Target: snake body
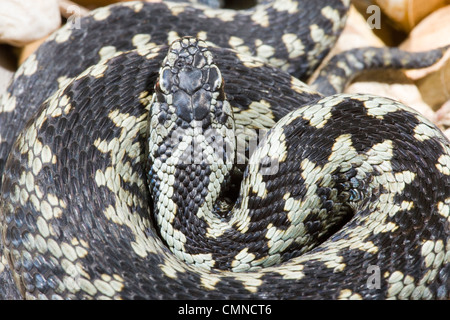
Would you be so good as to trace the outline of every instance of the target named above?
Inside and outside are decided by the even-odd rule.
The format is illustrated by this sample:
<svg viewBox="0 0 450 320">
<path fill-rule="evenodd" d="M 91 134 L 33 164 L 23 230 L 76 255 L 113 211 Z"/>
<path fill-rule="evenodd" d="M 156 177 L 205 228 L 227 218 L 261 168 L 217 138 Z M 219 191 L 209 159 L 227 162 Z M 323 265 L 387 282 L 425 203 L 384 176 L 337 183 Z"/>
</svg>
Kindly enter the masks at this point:
<svg viewBox="0 0 450 320">
<path fill-rule="evenodd" d="M 388 298 L 449 299 L 450 143 L 435 126 L 414 111 L 393 100 L 367 95 L 333 95 L 324 97 L 286 72 L 306 78 L 326 53 L 341 29 L 348 2 L 316 2 L 303 8 L 295 1 L 277 1 L 240 13 L 228 10 L 221 19 L 216 11 L 182 4 L 123 4 L 102 9 L 84 19 L 86 30 L 59 30 L 19 71 L 2 102 L 2 159 L 1 220 L 2 250 L 0 276 L 4 297 L 47 298 L 147 298 L 176 298 L 379 299 Z M 127 21 L 131 12 L 138 23 L 133 31 L 123 30 L 123 38 L 96 43 L 96 23 L 120 27 L 111 21 Z M 298 30 L 276 29 L 277 22 L 300 17 L 309 28 L 306 37 Z M 44 68 L 44 58 L 56 50 L 69 58 Z M 72 45 L 82 38 L 87 46 L 80 55 Z M 257 24 L 261 34 L 245 34 L 249 24 Z M 265 40 L 266 28 L 280 33 Z M 232 28 L 234 37 L 223 37 L 226 28 Z M 329 30 L 317 41 L 318 30 Z M 251 140 L 260 140 L 252 151 Z M 258 130 L 270 131 L 260 137 Z M 258 59 L 245 54 L 260 54 Z M 25 122 L 37 108 L 32 120 Z M 196 40 L 185 35 L 208 39 Z"/>
</svg>

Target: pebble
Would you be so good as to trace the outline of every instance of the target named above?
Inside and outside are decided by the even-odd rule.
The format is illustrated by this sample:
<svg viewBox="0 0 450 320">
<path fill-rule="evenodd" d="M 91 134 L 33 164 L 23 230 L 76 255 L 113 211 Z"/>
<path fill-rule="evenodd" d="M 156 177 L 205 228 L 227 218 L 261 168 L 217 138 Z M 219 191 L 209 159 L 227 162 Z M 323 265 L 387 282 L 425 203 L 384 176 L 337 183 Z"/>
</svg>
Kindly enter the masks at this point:
<svg viewBox="0 0 450 320">
<path fill-rule="evenodd" d="M 2 0 L 0 3 L 0 43 L 6 43 L 11 45 L 20 47 L 26 44 L 44 37 L 60 27 L 61 23 L 61 19 L 58 2 L 57 0 Z"/>
</svg>

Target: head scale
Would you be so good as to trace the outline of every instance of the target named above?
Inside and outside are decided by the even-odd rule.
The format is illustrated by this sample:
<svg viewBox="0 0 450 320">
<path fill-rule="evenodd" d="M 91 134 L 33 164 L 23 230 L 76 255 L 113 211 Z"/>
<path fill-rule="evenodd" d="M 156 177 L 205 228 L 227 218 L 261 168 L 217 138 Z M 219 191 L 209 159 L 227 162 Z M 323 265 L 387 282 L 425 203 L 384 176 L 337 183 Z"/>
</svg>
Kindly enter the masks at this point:
<svg viewBox="0 0 450 320">
<path fill-rule="evenodd" d="M 217 112 L 219 116 L 222 108 L 221 103 L 217 104 L 217 100 L 221 102 L 225 99 L 223 80 L 219 69 L 214 63 L 213 58 L 204 41 L 186 37 L 173 42 L 165 59 L 159 75 L 159 80 L 155 86 L 156 100 L 161 103 L 166 103 L 170 106 L 172 105 L 178 118 L 188 123 L 194 120 L 203 122 L 203 126 L 205 127 L 216 120 L 220 122 L 225 119 L 211 119 L 211 115 Z"/>
</svg>

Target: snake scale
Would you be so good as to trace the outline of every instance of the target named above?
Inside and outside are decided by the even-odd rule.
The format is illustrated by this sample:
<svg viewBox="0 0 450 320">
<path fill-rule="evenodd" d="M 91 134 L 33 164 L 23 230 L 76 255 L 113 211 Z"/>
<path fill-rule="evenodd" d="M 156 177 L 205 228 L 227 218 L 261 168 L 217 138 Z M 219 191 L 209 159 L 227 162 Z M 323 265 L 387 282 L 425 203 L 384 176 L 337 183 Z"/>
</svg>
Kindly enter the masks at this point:
<svg viewBox="0 0 450 320">
<path fill-rule="evenodd" d="M 22 298 L 55 299 L 195 299 L 449 299 L 450 283 L 450 143 L 433 124 L 413 110 L 391 99 L 368 95 L 335 94 L 340 85 L 321 78 L 314 90 L 300 81 L 308 78 L 335 42 L 344 25 L 350 1 L 277 1 L 264 1 L 253 8 L 240 11 L 213 9 L 193 4 L 128 2 L 96 10 L 80 21 L 80 29 L 64 27 L 52 35 L 19 69 L 0 104 L 1 229 L 0 297 L 6 299 Z M 441 57 L 435 50 L 416 59 L 427 65 Z M 407 64 L 399 52 L 394 54 L 388 66 Z"/>
</svg>

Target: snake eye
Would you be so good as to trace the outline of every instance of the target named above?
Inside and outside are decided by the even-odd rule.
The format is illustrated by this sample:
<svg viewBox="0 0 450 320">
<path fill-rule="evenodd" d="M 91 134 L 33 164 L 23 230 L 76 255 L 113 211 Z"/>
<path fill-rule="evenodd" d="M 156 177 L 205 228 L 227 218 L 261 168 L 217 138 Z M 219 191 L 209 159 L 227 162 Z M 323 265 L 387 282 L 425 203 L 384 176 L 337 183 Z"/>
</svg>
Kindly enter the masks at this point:
<svg viewBox="0 0 450 320">
<path fill-rule="evenodd" d="M 209 82 L 208 80 L 211 90 L 211 91 L 215 91 L 219 90 L 222 86 L 223 82 L 223 79 L 220 71 L 217 66 L 213 65 L 212 65 L 209 72 Z"/>
<path fill-rule="evenodd" d="M 156 97 L 156 101 L 163 102 L 161 101 L 165 101 L 164 94 L 163 96 L 160 86 L 160 84 L 159 79 L 155 84 L 154 90 L 155 94 L 154 97 Z"/>
<path fill-rule="evenodd" d="M 225 90 L 224 92 L 225 83 L 222 77 L 222 82 L 219 90 L 219 94 L 217 98 L 217 100 L 225 100 Z"/>
<path fill-rule="evenodd" d="M 157 82 L 158 87 L 161 92 L 165 94 L 169 94 L 170 92 L 170 87 L 172 82 L 172 73 L 169 68 L 164 68 L 161 72 L 159 78 Z"/>
</svg>

